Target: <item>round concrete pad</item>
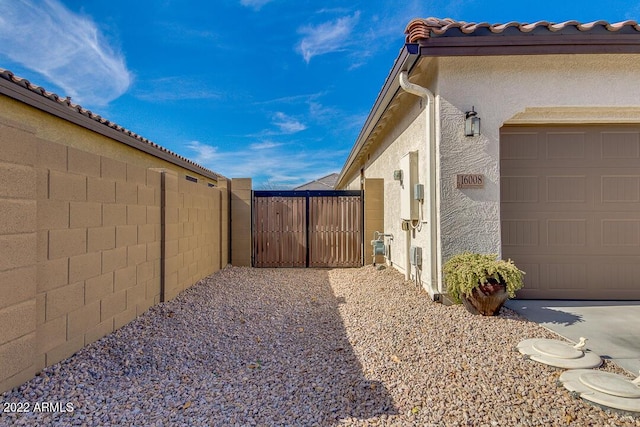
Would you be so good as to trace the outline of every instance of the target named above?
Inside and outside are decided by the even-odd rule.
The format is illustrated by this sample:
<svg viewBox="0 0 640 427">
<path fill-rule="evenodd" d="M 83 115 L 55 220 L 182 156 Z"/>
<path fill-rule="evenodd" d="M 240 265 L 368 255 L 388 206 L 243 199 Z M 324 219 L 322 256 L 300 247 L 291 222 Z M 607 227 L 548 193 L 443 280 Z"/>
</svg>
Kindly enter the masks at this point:
<svg viewBox="0 0 640 427">
<path fill-rule="evenodd" d="M 585 400 L 613 409 L 629 412 L 640 413 L 640 397 L 626 397 L 615 394 L 635 394 L 633 387 L 638 390 L 640 389 L 637 385 L 633 384 L 631 380 L 619 375 L 600 371 L 596 371 L 585 369 L 577 369 L 563 372 L 559 379 L 566 389 L 577 393 Z M 595 384 L 596 388 L 590 386 Z"/>
<path fill-rule="evenodd" d="M 532 344 L 532 348 L 540 354 L 557 358 L 566 359 L 575 359 L 583 356 L 583 352 L 574 348 L 571 344 L 557 340 L 547 339 L 537 339 Z"/>
<path fill-rule="evenodd" d="M 600 356 L 587 350 L 585 351 L 574 349 L 571 343 L 555 340 L 536 338 L 521 341 L 517 347 L 520 353 L 527 355 L 531 359 L 538 362 L 552 366 L 565 369 L 585 369 L 598 367 L 602 362 Z"/>
<path fill-rule="evenodd" d="M 640 398 L 640 387 L 634 384 L 626 378 L 616 374 L 598 371 L 592 371 L 581 374 L 579 378 L 582 383 L 588 387 L 600 392 L 616 396 L 628 398 Z"/>
</svg>

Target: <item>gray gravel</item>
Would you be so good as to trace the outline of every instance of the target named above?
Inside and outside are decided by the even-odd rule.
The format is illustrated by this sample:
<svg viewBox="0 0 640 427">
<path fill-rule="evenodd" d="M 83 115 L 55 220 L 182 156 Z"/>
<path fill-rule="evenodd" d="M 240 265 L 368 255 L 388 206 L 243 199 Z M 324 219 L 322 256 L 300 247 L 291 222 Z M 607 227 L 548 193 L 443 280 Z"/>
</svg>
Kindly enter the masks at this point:
<svg viewBox="0 0 640 427">
<path fill-rule="evenodd" d="M 640 420 L 593 407 L 555 385 L 562 371 L 523 359 L 513 348 L 524 338 L 558 336 L 504 308 L 500 316 L 491 318 L 469 315 L 462 306 L 447 307 L 433 302 L 393 269 L 379 271 L 370 266 L 359 269 L 258 269 L 229 267 L 207 278 L 170 302 L 156 306 L 130 324 L 51 367 L 21 387 L 0 395 L 0 404 L 26 402 L 32 406 L 44 402 L 72 403 L 73 413 L 0 413 L 0 425 L 156 425 L 274 426 L 283 425 L 506 426 L 555 425 L 640 426 Z M 625 372 L 608 362 L 602 369 L 619 373 Z"/>
</svg>

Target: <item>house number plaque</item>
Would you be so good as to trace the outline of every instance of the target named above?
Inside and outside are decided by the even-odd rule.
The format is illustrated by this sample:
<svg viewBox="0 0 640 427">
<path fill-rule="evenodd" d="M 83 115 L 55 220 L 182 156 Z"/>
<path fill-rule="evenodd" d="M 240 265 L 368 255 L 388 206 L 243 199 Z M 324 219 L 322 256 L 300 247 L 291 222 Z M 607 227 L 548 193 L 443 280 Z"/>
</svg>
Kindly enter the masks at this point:
<svg viewBox="0 0 640 427">
<path fill-rule="evenodd" d="M 472 189 L 484 188 L 484 174 L 458 174 L 456 177 L 456 188 L 461 189 L 467 189 L 474 188 Z"/>
</svg>

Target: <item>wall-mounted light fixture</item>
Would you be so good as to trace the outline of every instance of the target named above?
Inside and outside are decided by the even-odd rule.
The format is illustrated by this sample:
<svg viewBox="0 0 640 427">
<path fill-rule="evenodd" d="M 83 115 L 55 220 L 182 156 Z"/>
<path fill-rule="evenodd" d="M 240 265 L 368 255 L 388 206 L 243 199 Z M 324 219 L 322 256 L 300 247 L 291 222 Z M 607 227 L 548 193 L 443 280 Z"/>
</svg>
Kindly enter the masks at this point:
<svg viewBox="0 0 640 427">
<path fill-rule="evenodd" d="M 465 113 L 465 136 L 476 136 L 480 135 L 480 123 L 481 121 L 474 109 L 472 106 L 472 110 Z"/>
</svg>

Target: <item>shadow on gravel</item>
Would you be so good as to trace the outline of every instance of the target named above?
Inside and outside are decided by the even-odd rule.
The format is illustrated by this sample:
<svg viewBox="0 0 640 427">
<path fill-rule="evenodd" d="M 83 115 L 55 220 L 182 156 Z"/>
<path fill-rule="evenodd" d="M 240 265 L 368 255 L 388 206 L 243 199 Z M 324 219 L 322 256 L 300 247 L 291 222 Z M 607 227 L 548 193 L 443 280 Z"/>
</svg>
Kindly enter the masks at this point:
<svg viewBox="0 0 640 427">
<path fill-rule="evenodd" d="M 9 402 L 31 401 L 70 402 L 75 407 L 72 413 L 0 414 L 0 425 L 209 425 L 288 425 L 334 425 L 347 418 L 367 419 L 385 414 L 398 414 L 385 385 L 366 377 L 349 341 L 339 311 L 340 304 L 358 303 L 338 298 L 333 293 L 327 270 L 228 268 L 213 275 L 181 294 L 173 301 L 156 306 L 128 325 L 85 348 L 69 359 L 45 369 L 42 374 L 20 387 L 0 396 L 0 401 Z"/>
<path fill-rule="evenodd" d="M 218 331 L 226 328 L 226 339 L 217 343 L 215 347 L 223 346 L 236 357 L 226 360 L 221 357 L 219 369 L 223 376 L 217 384 L 224 392 L 213 406 L 220 410 L 220 418 L 212 417 L 211 421 L 250 423 L 254 422 L 272 425 L 330 425 L 349 417 L 366 419 L 386 414 L 397 414 L 390 395 L 382 383 L 367 379 L 348 339 L 338 308 L 345 300 L 334 295 L 326 270 L 280 270 L 261 269 L 251 271 L 254 275 L 264 275 L 259 280 L 267 279 L 267 284 L 259 293 L 248 294 L 256 299 L 250 304 L 242 303 L 235 309 L 226 303 L 231 315 L 224 318 L 224 322 L 215 326 Z M 244 359 L 245 363 L 237 364 L 238 359 Z M 231 396 L 240 397 L 232 401 Z"/>
</svg>

